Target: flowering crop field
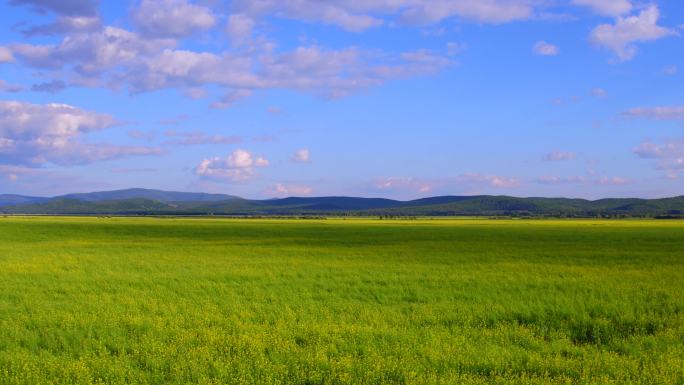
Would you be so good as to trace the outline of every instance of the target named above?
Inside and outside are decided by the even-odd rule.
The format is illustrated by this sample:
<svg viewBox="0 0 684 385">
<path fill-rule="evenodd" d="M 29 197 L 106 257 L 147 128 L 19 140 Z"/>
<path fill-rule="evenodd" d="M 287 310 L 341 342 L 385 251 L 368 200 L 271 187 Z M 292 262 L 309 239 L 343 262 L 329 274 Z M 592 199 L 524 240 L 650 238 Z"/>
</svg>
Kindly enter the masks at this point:
<svg viewBox="0 0 684 385">
<path fill-rule="evenodd" d="M 0 383 L 5 384 L 465 384 L 659 384 L 684 382 L 684 222 L 673 220 L 511 220 L 455 219 L 390 220 L 358 219 L 218 219 L 9 217 L 0 219 Z"/>
</svg>

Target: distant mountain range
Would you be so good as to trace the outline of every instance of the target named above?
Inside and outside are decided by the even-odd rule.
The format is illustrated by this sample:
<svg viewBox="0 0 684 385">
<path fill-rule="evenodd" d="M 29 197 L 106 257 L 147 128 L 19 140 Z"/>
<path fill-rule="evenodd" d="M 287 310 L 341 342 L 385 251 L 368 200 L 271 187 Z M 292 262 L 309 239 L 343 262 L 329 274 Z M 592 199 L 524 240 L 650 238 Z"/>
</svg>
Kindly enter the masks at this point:
<svg viewBox="0 0 684 385">
<path fill-rule="evenodd" d="M 179 192 L 144 189 L 123 190 L 64 195 L 50 198 L 15 195 L 0 195 L 0 214 L 91 215 L 221 215 L 244 216 L 315 215 L 426 216 L 564 216 L 583 217 L 606 216 L 669 217 L 684 217 L 684 196 L 658 199 L 617 198 L 595 200 L 556 198 L 524 198 L 505 196 L 442 196 L 405 201 L 378 198 L 332 197 L 289 198 L 262 200 L 251 200 L 229 195 Z"/>
</svg>

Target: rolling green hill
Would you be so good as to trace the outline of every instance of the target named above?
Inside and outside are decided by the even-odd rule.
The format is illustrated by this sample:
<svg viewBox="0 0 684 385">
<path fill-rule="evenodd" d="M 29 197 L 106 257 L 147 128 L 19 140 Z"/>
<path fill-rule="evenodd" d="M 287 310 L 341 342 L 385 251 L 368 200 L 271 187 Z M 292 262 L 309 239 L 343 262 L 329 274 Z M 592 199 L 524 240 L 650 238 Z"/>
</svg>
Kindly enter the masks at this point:
<svg viewBox="0 0 684 385">
<path fill-rule="evenodd" d="M 570 216 L 574 217 L 623 216 L 651 217 L 656 216 L 679 217 L 684 215 L 684 196 L 658 199 L 612 198 L 592 201 L 583 199 L 495 196 L 442 196 L 406 201 L 376 198 L 336 197 L 315 197 L 307 198 L 295 197 L 265 200 L 250 200 L 228 195 L 214 194 L 168 192 L 158 190 L 130 189 L 116 191 L 81 194 L 73 194 L 52 198 L 43 198 L 12 196 L 7 195 L 2 197 L 15 197 L 1 200 L 0 213 L 6 214 L 123 215 L 223 215 L 246 216 L 309 215 L 420 216 Z"/>
</svg>

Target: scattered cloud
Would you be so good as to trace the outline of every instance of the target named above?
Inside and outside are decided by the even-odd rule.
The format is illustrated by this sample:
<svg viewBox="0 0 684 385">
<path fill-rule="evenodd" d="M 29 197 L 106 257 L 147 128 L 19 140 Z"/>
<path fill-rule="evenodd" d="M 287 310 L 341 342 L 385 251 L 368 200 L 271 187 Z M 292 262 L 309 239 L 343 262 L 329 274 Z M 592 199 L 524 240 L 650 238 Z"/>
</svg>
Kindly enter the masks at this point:
<svg viewBox="0 0 684 385">
<path fill-rule="evenodd" d="M 210 28 L 217 22 L 210 9 L 184 0 L 143 0 L 133 9 L 132 14 L 139 33 L 116 27 L 99 25 L 94 22 L 83 22 L 84 28 L 65 28 L 60 42 L 39 44 L 19 43 L 0 48 L 0 61 L 17 60 L 26 66 L 69 77 L 71 83 L 85 87 L 125 88 L 132 94 L 172 88 L 177 89 L 193 99 L 207 96 L 207 87 L 217 86 L 224 95 L 211 104 L 215 108 L 229 108 L 237 101 L 249 97 L 259 90 L 276 89 L 288 89 L 310 93 L 328 98 L 344 97 L 360 90 L 381 85 L 388 81 L 432 74 L 454 64 L 448 57 L 428 50 L 421 50 L 392 54 L 353 47 L 337 49 L 329 49 L 314 45 L 296 47 L 290 50 L 279 50 L 273 42 L 261 41 L 245 50 L 207 51 L 177 48 L 182 45 L 180 39 L 199 30 Z M 248 21 L 259 15 L 248 13 L 232 13 L 229 18 L 234 38 L 238 38 L 252 27 Z M 312 7 L 329 7 L 319 2 L 311 2 Z M 278 9 L 281 5 L 268 3 L 264 6 Z M 453 45 L 448 50 L 453 54 L 457 47 Z M 247 9 L 255 12 L 251 4 Z"/>
<path fill-rule="evenodd" d="M 21 5 L 28 6 L 38 13 L 53 12 L 60 15 L 77 16 L 92 16 L 98 14 L 99 0 L 11 0 L 8 2 L 12 5 Z"/>
<path fill-rule="evenodd" d="M 72 106 L 63 104 L 50 104 L 42 105 L 13 101 L 0 101 L 0 162 L 7 164 L 39 166 L 48 163 L 67 165 L 86 163 L 117 158 L 132 155 L 148 155 L 160 153 L 158 149 L 146 147 L 120 146 L 108 144 L 86 144 L 80 140 L 85 134 L 111 127 L 116 123 L 115 119 L 108 115 L 82 110 Z"/>
<path fill-rule="evenodd" d="M 0 92 L 3 92 L 14 93 L 23 91 L 24 88 L 20 85 L 10 84 L 3 80 L 0 80 Z"/>
<path fill-rule="evenodd" d="M 309 186 L 291 184 L 277 183 L 267 193 L 277 196 L 307 196 L 312 194 L 313 188 Z"/>
<path fill-rule="evenodd" d="M 35 84 L 31 87 L 31 91 L 37 92 L 41 92 L 53 94 L 63 90 L 67 87 L 65 82 L 61 80 L 53 80 L 53 81 Z"/>
<path fill-rule="evenodd" d="M 660 14 L 658 7 L 655 5 L 651 5 L 641 11 L 638 15 L 626 17 L 617 17 L 615 24 L 602 24 L 593 29 L 590 36 L 590 41 L 598 46 L 603 47 L 613 52 L 618 61 L 627 61 L 632 59 L 636 54 L 638 49 L 635 43 L 642 42 L 646 42 L 658 40 L 668 36 L 678 34 L 674 30 L 657 25 Z"/>
<path fill-rule="evenodd" d="M 632 10 L 633 6 L 630 0 L 572 0 L 572 4 L 579 6 L 584 6 L 589 7 L 596 13 L 607 16 L 618 16 L 626 14 Z"/>
<path fill-rule="evenodd" d="M 633 108 L 623 112 L 622 115 L 627 117 L 638 118 L 645 118 L 663 120 L 684 120 L 684 106 L 660 106 L 658 107 L 643 107 Z"/>
<path fill-rule="evenodd" d="M 435 193 L 435 191 L 440 191 L 450 195 L 455 191 L 468 191 L 470 192 L 484 188 L 505 189 L 520 187 L 521 183 L 519 179 L 507 177 L 474 173 L 468 173 L 452 177 L 448 177 L 440 179 L 425 179 L 410 177 L 390 177 L 376 180 L 373 184 L 374 189 L 390 192 L 421 194 Z"/>
<path fill-rule="evenodd" d="M 228 18 L 226 26 L 226 32 L 233 44 L 238 45 L 244 44 L 250 40 L 251 40 L 256 23 L 252 18 L 243 14 L 231 14 Z"/>
<path fill-rule="evenodd" d="M 204 159 L 196 168 L 195 173 L 202 178 L 219 181 L 230 182 L 245 182 L 256 177 L 256 168 L 268 167 L 269 161 L 261 157 L 256 157 L 247 150 L 237 149 L 225 158 L 216 157 L 208 159 Z"/>
<path fill-rule="evenodd" d="M 520 179 L 499 176 L 489 175 L 485 175 L 473 173 L 464 174 L 456 178 L 457 181 L 464 182 L 482 184 L 487 185 L 491 187 L 498 188 L 513 188 L 517 187 L 521 185 Z"/>
<path fill-rule="evenodd" d="M 664 171 L 668 179 L 677 179 L 680 173 L 684 173 L 684 139 L 668 140 L 660 144 L 654 143 L 650 141 L 644 141 L 632 151 L 641 158 L 656 160 L 656 168 Z"/>
<path fill-rule="evenodd" d="M 94 32 L 102 28 L 102 22 L 99 16 L 60 16 L 53 22 L 48 24 L 35 26 L 21 32 L 26 36 L 31 37 L 41 35 L 54 35 L 79 32 L 79 33 Z"/>
<path fill-rule="evenodd" d="M 298 150 L 290 157 L 291 161 L 301 163 L 306 163 L 310 162 L 310 150 L 305 148 L 303 149 Z"/>
<path fill-rule="evenodd" d="M 547 176 L 549 175 L 537 178 L 537 183 L 541 184 L 552 185 L 575 184 L 586 184 L 609 185 L 622 185 L 631 183 L 631 181 L 625 178 L 619 177 L 607 177 L 609 176 L 589 178 L 582 176 L 570 176 L 566 177 L 556 176 Z"/>
<path fill-rule="evenodd" d="M 678 67 L 675 65 L 669 65 L 671 66 L 664 67 L 661 72 L 662 74 L 670 76 L 676 75 L 678 72 Z"/>
<path fill-rule="evenodd" d="M 556 176 L 542 176 L 537 178 L 537 182 L 543 184 L 565 184 L 584 183 L 588 180 L 585 177 L 579 176 L 562 177 Z"/>
<path fill-rule="evenodd" d="M 14 61 L 14 57 L 10 48 L 2 46 L 0 46 L 0 64 L 3 63 L 7 63 L 12 62 Z"/>
<path fill-rule="evenodd" d="M 557 151 L 553 151 L 545 155 L 544 158 L 545 161 L 560 161 L 573 160 L 577 157 L 576 153 L 572 152 Z"/>
<path fill-rule="evenodd" d="M 164 133 L 166 137 L 170 138 L 167 142 L 167 144 L 176 145 L 193 145 L 216 144 L 236 144 L 242 142 L 242 138 L 238 136 L 211 135 L 201 132 L 181 132 L 174 130 L 168 130 Z"/>
<path fill-rule="evenodd" d="M 623 185 L 631 183 L 632 182 L 628 179 L 621 177 L 617 177 L 613 176 L 615 177 L 602 177 L 594 181 L 596 184 L 603 185 Z"/>
<path fill-rule="evenodd" d="M 410 192 L 427 193 L 432 191 L 435 182 L 426 181 L 411 177 L 387 177 L 389 178 L 380 179 L 375 182 L 375 188 L 379 190 L 409 191 Z"/>
<path fill-rule="evenodd" d="M 138 6 L 133 10 L 132 15 L 133 20 L 136 26 L 141 33 L 146 36 L 179 38 L 189 36 L 197 32 L 210 29 L 215 25 L 217 21 L 216 17 L 209 8 L 202 6 L 190 3 L 186 0 L 142 0 Z"/>
<path fill-rule="evenodd" d="M 533 48 L 533 52 L 538 55 L 547 56 L 555 56 L 560 53 L 560 49 L 556 46 L 552 44 L 548 43 L 544 41 L 539 41 L 534 44 Z"/>
<path fill-rule="evenodd" d="M 608 96 L 608 93 L 605 89 L 601 88 L 595 88 L 591 90 L 591 95 L 592 95 L 599 98 L 604 98 Z"/>
</svg>

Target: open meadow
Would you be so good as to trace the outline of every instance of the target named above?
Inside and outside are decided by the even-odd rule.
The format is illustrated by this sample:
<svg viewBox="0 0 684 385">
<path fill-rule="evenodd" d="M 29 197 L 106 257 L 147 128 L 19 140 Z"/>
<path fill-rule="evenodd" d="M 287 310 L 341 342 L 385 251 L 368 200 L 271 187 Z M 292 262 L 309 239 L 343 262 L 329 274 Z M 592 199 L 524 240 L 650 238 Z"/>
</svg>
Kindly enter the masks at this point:
<svg viewBox="0 0 684 385">
<path fill-rule="evenodd" d="M 288 220 L 125 218 L 0 217 L 0 384 L 124 384 L 430 384 L 483 383 L 684 384 L 684 221 L 669 220 L 520 220 L 450 219 L 393 220 L 355 219 Z"/>
</svg>

